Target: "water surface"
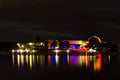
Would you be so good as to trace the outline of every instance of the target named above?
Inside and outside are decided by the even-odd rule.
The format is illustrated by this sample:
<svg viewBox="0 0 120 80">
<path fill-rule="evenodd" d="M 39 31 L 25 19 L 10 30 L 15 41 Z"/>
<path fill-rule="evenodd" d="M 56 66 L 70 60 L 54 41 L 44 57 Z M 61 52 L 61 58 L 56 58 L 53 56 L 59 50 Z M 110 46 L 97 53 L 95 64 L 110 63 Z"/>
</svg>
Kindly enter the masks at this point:
<svg viewBox="0 0 120 80">
<path fill-rule="evenodd" d="M 19 80 L 23 80 L 21 79 L 28 80 L 54 80 L 66 80 L 71 79 L 69 80 L 81 79 L 94 80 L 111 79 L 115 79 L 119 78 L 120 74 L 119 75 L 120 62 L 120 58 L 119 56 L 105 55 L 104 55 L 100 52 L 95 53 L 95 55 L 94 55 L 87 53 L 82 54 L 75 52 L 77 53 L 71 53 L 64 52 L 60 53 L 52 53 L 49 55 L 44 55 L 40 53 L 35 54 L 25 53 L 15 53 L 7 56 L 7 55 L 0 56 L 0 72 L 1 78 L 8 80 L 8 79 Z"/>
</svg>

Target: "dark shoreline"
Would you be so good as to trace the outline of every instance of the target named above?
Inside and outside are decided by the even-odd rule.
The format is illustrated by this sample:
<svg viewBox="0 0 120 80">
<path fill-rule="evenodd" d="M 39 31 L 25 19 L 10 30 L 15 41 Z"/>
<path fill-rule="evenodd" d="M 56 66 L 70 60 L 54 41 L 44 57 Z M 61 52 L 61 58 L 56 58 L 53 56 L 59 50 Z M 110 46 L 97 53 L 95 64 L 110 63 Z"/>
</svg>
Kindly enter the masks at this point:
<svg viewBox="0 0 120 80">
<path fill-rule="evenodd" d="M 40 52 L 30 53 L 21 53 L 24 55 L 32 55 L 30 54 L 34 55 L 32 54 L 37 55 L 56 55 L 56 54 L 56 52 L 48 51 L 38 51 Z M 60 55 L 68 55 L 66 54 L 73 55 L 86 55 L 85 52 L 82 52 L 72 51 L 68 53 L 65 51 L 61 51 L 63 52 L 58 52 L 57 54 Z M 20 53 L 13 53 L 10 51 L 0 51 L 0 56 L 11 56 L 13 54 L 22 54 Z M 116 56 L 120 56 L 120 52 L 114 52 L 110 51 L 112 52 L 108 51 L 110 52 L 99 52 L 103 55 L 107 55 Z M 99 53 L 97 52 L 95 53 L 90 53 L 87 55 L 97 55 Z"/>
</svg>

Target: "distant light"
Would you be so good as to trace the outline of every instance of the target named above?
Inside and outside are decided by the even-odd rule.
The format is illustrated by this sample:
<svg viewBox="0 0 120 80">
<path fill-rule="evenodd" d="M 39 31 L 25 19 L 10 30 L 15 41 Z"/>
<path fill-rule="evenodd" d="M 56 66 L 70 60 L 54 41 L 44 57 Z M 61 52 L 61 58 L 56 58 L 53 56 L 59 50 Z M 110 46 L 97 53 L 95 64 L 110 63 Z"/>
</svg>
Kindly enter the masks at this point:
<svg viewBox="0 0 120 80">
<path fill-rule="evenodd" d="M 23 53 L 24 51 L 25 50 L 19 49 L 19 52 Z"/>
<path fill-rule="evenodd" d="M 54 51 L 57 53 L 60 51 L 56 50 Z"/>
<path fill-rule="evenodd" d="M 79 44 L 82 44 L 83 42 L 84 41 L 79 41 Z"/>
<path fill-rule="evenodd" d="M 43 42 L 41 42 L 40 45 L 43 45 Z"/>
<path fill-rule="evenodd" d="M 20 46 L 23 48 L 24 48 L 24 45 Z"/>
<path fill-rule="evenodd" d="M 56 46 L 55 49 L 58 49 L 60 47 Z"/>
<path fill-rule="evenodd" d="M 68 53 L 71 51 L 67 50 L 67 54 Z"/>
<path fill-rule="evenodd" d="M 18 48 L 17 53 L 19 53 L 20 52 Z"/>
<path fill-rule="evenodd" d="M 83 47 L 87 45 L 88 43 L 87 42 L 83 42 L 82 45 Z"/>
<path fill-rule="evenodd" d="M 32 50 L 33 54 L 35 51 L 36 50 Z"/>
<path fill-rule="evenodd" d="M 91 48 L 88 50 L 88 52 L 93 53 L 93 52 L 97 52 L 97 51 Z"/>
<path fill-rule="evenodd" d="M 17 43 L 17 46 L 20 47 L 20 43 Z"/>
<path fill-rule="evenodd" d="M 13 53 L 16 51 L 13 49 L 12 52 Z"/>
<path fill-rule="evenodd" d="M 34 44 L 30 42 L 29 44 L 30 46 Z"/>
<path fill-rule="evenodd" d="M 24 49 L 26 50 L 24 51 L 28 53 L 30 51 L 28 49 Z"/>
</svg>

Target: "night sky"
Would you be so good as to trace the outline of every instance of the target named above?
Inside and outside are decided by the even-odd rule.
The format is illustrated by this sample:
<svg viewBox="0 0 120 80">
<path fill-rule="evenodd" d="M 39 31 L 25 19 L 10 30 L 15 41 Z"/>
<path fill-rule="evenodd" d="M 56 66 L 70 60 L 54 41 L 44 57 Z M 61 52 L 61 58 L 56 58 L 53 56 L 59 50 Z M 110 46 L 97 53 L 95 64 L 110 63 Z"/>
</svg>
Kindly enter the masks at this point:
<svg viewBox="0 0 120 80">
<path fill-rule="evenodd" d="M 119 38 L 120 32 L 120 6 L 117 2 L 108 0 L 103 0 L 98 1 L 92 0 L 66 0 L 1 0 L 0 3 L 0 41 L 34 41 L 36 36 L 40 36 L 41 39 L 86 39 L 90 36 L 95 35 L 100 37 L 105 41 L 120 43 L 120 36 Z"/>
</svg>

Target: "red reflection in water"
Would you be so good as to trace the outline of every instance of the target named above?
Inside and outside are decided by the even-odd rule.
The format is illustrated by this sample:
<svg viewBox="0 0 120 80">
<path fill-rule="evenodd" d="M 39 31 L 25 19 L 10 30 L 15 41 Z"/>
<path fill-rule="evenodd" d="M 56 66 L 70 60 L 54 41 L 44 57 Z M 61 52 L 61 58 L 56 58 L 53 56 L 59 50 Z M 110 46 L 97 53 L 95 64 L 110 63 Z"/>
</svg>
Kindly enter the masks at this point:
<svg viewBox="0 0 120 80">
<path fill-rule="evenodd" d="M 101 57 L 101 53 L 99 51 L 98 56 L 98 70 L 101 71 L 102 60 Z"/>
<path fill-rule="evenodd" d="M 90 65 L 90 61 L 91 62 L 95 63 L 93 65 L 95 73 L 97 71 L 101 72 L 99 71 L 101 71 L 102 63 L 102 57 L 100 52 L 97 53 L 93 53 L 92 58 L 93 56 L 93 60 L 90 59 L 90 55 L 91 56 L 87 51 L 85 54 L 86 55 L 74 56 L 70 56 L 70 64 L 71 66 L 75 66 L 86 67 L 86 69 L 88 69 Z M 97 55 L 96 56 L 96 54 L 97 54 Z M 92 65 L 91 64 L 91 66 L 92 66 Z"/>
<path fill-rule="evenodd" d="M 86 68 L 87 70 L 89 63 L 88 52 L 87 53 L 86 51 L 85 56 Z"/>
<path fill-rule="evenodd" d="M 94 71 L 99 71 L 100 72 L 101 71 L 102 61 L 101 53 L 99 52 L 98 51 L 97 58 L 96 60 L 94 57 Z"/>
</svg>

